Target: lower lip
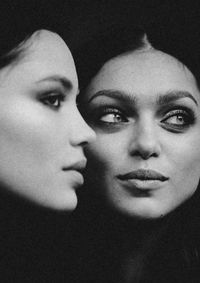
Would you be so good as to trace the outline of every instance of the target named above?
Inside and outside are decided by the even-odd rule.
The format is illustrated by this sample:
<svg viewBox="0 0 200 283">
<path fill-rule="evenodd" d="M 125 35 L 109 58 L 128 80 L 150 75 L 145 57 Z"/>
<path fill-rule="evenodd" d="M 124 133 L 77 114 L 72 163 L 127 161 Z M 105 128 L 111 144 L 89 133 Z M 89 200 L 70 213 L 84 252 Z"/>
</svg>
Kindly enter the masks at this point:
<svg viewBox="0 0 200 283">
<path fill-rule="evenodd" d="M 156 190 L 162 188 L 166 181 L 154 180 L 148 180 L 132 179 L 129 179 L 125 180 L 120 180 L 121 183 L 126 186 L 130 189 L 133 188 L 133 189 L 144 190 Z"/>
<path fill-rule="evenodd" d="M 72 182 L 73 186 L 77 187 L 83 185 L 84 181 L 83 175 L 78 171 L 74 170 L 66 170 L 65 173 L 71 182 Z"/>
</svg>

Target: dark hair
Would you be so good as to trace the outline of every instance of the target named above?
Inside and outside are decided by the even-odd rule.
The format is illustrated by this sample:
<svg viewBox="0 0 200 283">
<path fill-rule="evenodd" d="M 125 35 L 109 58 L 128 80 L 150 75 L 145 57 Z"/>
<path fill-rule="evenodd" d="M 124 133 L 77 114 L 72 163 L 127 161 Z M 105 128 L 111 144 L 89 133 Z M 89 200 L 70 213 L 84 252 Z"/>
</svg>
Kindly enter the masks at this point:
<svg viewBox="0 0 200 283">
<path fill-rule="evenodd" d="M 143 46 L 143 40 L 145 33 L 151 45 L 155 48 L 173 56 L 185 65 L 194 74 L 198 83 L 200 72 L 200 28 L 200 11 L 198 3 L 181 3 L 178 1 L 139 1 L 132 1 L 133 5 L 129 4 L 128 9 L 131 11 L 122 18 L 118 18 L 114 21 L 101 22 L 101 26 L 96 29 L 79 43 L 75 42 L 71 49 L 74 56 L 79 78 L 80 88 L 84 89 L 104 64 L 104 63 L 113 58 L 127 52 L 133 51 Z M 84 30 L 91 29 L 87 25 Z M 93 24 L 90 21 L 90 26 Z M 124 4 L 123 8 L 127 5 Z"/>
<path fill-rule="evenodd" d="M 91 39 L 82 46 L 74 50 L 75 58 L 75 62 L 78 73 L 79 78 L 79 82 L 81 89 L 84 89 L 104 64 L 106 62 L 112 58 L 127 52 L 143 47 L 144 41 L 143 42 L 145 32 L 142 28 L 129 26 L 128 27 L 120 26 L 116 31 L 116 27 L 110 27 L 110 28 L 97 34 Z"/>
<path fill-rule="evenodd" d="M 137 15 L 134 11 L 131 18 L 124 19 L 120 22 L 112 23 L 103 27 L 83 41 L 72 48 L 79 77 L 80 89 L 84 90 L 103 65 L 109 60 L 117 56 L 145 47 L 145 34 L 153 47 L 166 53 L 176 58 L 187 67 L 194 75 L 199 86 L 200 84 L 200 9 L 196 5 L 190 10 L 184 7 L 184 3 L 174 1 L 174 5 L 168 1 L 159 1 L 160 6 L 145 17 Z M 137 228 L 144 223 L 131 227 L 126 225 L 126 220 L 113 212 L 96 193 L 97 187 L 88 188 L 86 181 L 84 193 L 79 192 L 79 206 L 75 213 L 78 219 L 76 223 L 77 235 L 77 244 L 80 248 L 80 261 L 79 266 L 81 270 L 85 268 L 87 275 L 92 278 L 87 282 L 117 282 L 119 274 L 119 258 L 122 254 L 121 248 L 123 240 L 123 234 L 130 234 L 130 241 L 134 243 Z M 154 246 L 150 247 L 146 261 L 139 266 L 140 272 L 137 282 L 199 282 L 200 248 L 199 238 L 200 234 L 200 210 L 199 206 L 200 196 L 199 185 L 194 195 L 186 202 L 169 215 L 163 218 L 161 228 L 165 227 L 164 232 Z M 145 1 L 149 3 L 154 1 Z"/>
<path fill-rule="evenodd" d="M 25 22 L 23 24 L 22 18 L 25 21 L 27 20 L 23 17 L 22 10 L 18 9 L 14 9 L 13 7 L 8 5 L 9 6 L 4 6 L 3 12 L 1 9 L 0 22 L 0 68 L 3 68 L 19 59 L 24 52 L 25 48 L 25 44 L 31 36 L 39 27 L 34 26 L 27 26 Z"/>
<path fill-rule="evenodd" d="M 67 5 L 64 5 L 66 1 L 62 0 L 58 1 L 54 0 L 45 1 L 47 0 L 40 1 L 34 0 L 30 1 L 18 0 L 14 1 L 8 0 L 0 4 L 0 68 L 2 68 L 21 58 L 21 55 L 23 55 L 25 50 L 28 46 L 26 44 L 30 38 L 36 31 L 43 30 L 49 30 L 55 32 L 59 34 L 63 32 L 63 28 L 62 25 L 65 24 L 65 34 L 67 34 L 67 30 L 66 28 L 69 18 L 66 14 L 64 19 L 63 13 L 66 12 Z"/>
</svg>

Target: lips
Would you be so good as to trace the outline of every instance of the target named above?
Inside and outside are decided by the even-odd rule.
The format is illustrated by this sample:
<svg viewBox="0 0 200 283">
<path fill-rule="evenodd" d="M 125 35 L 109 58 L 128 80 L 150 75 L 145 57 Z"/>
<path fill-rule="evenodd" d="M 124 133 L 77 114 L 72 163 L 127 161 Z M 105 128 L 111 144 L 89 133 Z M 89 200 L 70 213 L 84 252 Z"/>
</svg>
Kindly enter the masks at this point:
<svg viewBox="0 0 200 283">
<path fill-rule="evenodd" d="M 137 169 L 139 170 L 135 170 L 122 175 L 118 175 L 118 178 L 123 181 L 133 180 L 150 181 L 159 181 L 163 182 L 169 179 L 169 178 L 158 172 L 153 170 Z"/>
<path fill-rule="evenodd" d="M 63 171 L 67 171 L 74 170 L 80 172 L 81 172 L 85 169 L 87 162 L 87 160 L 86 159 L 82 159 L 78 161 L 77 161 L 70 165 L 65 167 L 63 167 Z"/>
<path fill-rule="evenodd" d="M 76 189 L 82 185 L 83 185 L 84 181 L 83 174 L 82 176 L 82 171 L 85 169 L 87 161 L 85 158 L 84 158 L 75 162 L 70 165 L 63 167 L 62 170 L 64 171 L 64 175 L 67 179 L 68 180 L 67 183 L 71 186 Z"/>
</svg>

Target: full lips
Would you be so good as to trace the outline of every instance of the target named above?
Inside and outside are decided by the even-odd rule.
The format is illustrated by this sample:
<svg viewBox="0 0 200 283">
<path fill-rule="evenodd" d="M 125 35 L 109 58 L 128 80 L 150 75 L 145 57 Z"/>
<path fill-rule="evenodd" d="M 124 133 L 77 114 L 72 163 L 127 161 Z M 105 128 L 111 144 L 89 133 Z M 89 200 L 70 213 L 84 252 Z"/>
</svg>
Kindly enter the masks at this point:
<svg viewBox="0 0 200 283">
<path fill-rule="evenodd" d="M 118 175 L 117 177 L 123 186 L 125 188 L 135 197 L 147 197 L 151 196 L 151 192 L 159 189 L 164 188 L 163 187 L 165 183 L 169 178 L 154 170 L 152 170 L 138 169 L 122 175 Z"/>
<path fill-rule="evenodd" d="M 135 170 L 122 175 L 118 175 L 118 178 L 123 181 L 129 180 L 133 180 L 150 181 L 150 180 L 159 181 L 163 182 L 169 179 L 169 178 L 154 170 L 150 170 L 138 169 L 139 170 Z"/>
<path fill-rule="evenodd" d="M 66 170 L 65 173 L 65 175 L 67 175 L 68 182 L 70 179 L 70 181 L 73 185 L 75 188 L 80 186 L 83 185 L 84 181 L 84 179 L 82 173 L 76 170 L 70 169 L 71 170 Z"/>
</svg>

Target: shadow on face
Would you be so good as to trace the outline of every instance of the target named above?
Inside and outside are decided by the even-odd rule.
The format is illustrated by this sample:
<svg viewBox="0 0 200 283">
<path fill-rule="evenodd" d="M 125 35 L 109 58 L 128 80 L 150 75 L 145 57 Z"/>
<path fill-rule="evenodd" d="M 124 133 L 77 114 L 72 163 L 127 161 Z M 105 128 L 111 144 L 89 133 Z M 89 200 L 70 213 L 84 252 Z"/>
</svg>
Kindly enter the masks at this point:
<svg viewBox="0 0 200 283">
<path fill-rule="evenodd" d="M 84 94 L 82 104 L 83 114 L 91 127 L 96 131 L 97 140 L 87 147 L 89 163 L 86 175 L 90 181 L 109 204 L 118 211 L 130 216 L 147 219 L 162 217 L 179 206 L 193 195 L 197 187 L 199 180 L 200 152 L 199 144 L 200 140 L 200 96 L 195 77 L 187 67 L 172 56 L 150 47 L 129 52 L 107 61 L 91 81 Z"/>
</svg>

